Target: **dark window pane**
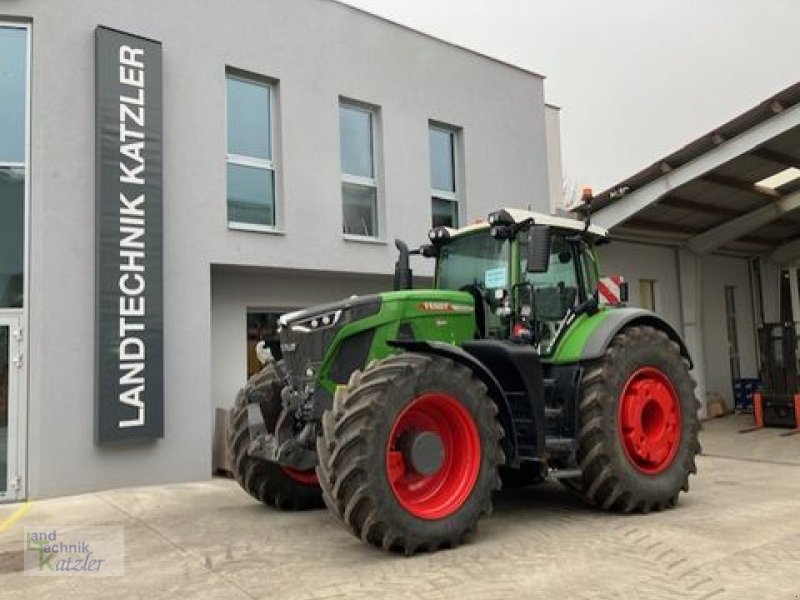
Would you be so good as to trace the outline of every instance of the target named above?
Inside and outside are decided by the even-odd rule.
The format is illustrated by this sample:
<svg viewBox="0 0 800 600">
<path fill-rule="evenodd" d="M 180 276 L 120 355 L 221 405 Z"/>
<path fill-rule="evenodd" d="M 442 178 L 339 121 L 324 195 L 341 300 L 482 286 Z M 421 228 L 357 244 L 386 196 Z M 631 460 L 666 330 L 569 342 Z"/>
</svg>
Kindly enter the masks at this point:
<svg viewBox="0 0 800 600">
<path fill-rule="evenodd" d="M 457 202 L 440 199 L 434 197 L 432 200 L 432 223 L 433 227 L 444 226 L 454 228 L 458 228 L 458 206 Z"/>
<path fill-rule="evenodd" d="M 343 229 L 345 234 L 359 235 L 377 237 L 377 196 L 376 189 L 372 187 L 343 183 L 342 187 L 343 201 Z"/>
<path fill-rule="evenodd" d="M 20 28 L 0 27 L 0 162 L 25 162 L 25 128 L 27 31 Z"/>
<path fill-rule="evenodd" d="M 233 78 L 227 78 L 227 119 L 228 153 L 268 160 L 272 159 L 270 119 L 270 98 L 269 89 L 266 85 L 248 82 Z"/>
<path fill-rule="evenodd" d="M 444 191 L 455 192 L 454 153 L 454 133 L 440 129 L 430 128 L 429 133 L 430 165 L 431 188 Z"/>
<path fill-rule="evenodd" d="M 18 308 L 23 306 L 24 212 L 24 183 L 25 173 L 23 168 L 0 168 L 0 308 Z"/>
<path fill-rule="evenodd" d="M 340 156 L 342 173 L 369 178 L 374 178 L 373 150 L 372 143 L 373 134 L 372 129 L 372 116 L 369 112 L 345 106 L 340 106 Z"/>
<path fill-rule="evenodd" d="M 590 250 L 588 248 L 580 254 L 583 272 L 584 283 L 586 287 L 587 296 L 591 294 L 597 289 L 597 274 L 595 268 L 595 263 L 592 259 L 593 254 L 590 254 Z"/>
<path fill-rule="evenodd" d="M 569 308 L 575 305 L 578 299 L 578 289 L 577 272 L 570 244 L 562 234 L 553 235 L 548 271 L 544 273 L 527 273 L 527 239 L 520 244 L 520 261 L 521 271 L 527 281 L 533 287 L 534 299 L 534 310 L 537 318 L 541 321 L 547 321 L 554 325 L 549 327 L 544 340 L 548 341 L 552 340 L 551 334 L 555 331 L 555 324 L 565 317 Z"/>
<path fill-rule="evenodd" d="M 272 170 L 245 166 L 229 163 L 227 170 L 228 222 L 233 222 L 273 226 L 275 222 L 274 217 L 274 174 Z"/>
</svg>

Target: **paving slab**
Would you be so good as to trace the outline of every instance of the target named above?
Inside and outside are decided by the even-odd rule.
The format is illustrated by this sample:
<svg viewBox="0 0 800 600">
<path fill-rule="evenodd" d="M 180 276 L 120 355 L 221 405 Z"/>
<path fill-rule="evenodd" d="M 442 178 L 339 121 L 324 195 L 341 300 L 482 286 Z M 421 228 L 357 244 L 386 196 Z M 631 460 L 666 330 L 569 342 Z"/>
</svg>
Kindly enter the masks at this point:
<svg viewBox="0 0 800 600">
<path fill-rule="evenodd" d="M 218 479 L 190 484 L 124 489 L 38 502 L 0 536 L 0 599 L 59 598 L 164 598 L 419 599 L 569 598 L 574 599 L 729 599 L 798 600 L 800 596 L 800 436 L 782 438 L 778 429 L 738 435 L 746 416 L 708 421 L 701 436 L 707 454 L 698 458 L 700 472 L 676 509 L 647 515 L 627 516 L 603 513 L 586 506 L 555 483 L 502 492 L 495 497 L 495 513 L 481 523 L 478 533 L 457 549 L 407 558 L 376 551 L 353 538 L 323 510 L 289 514 L 265 508 L 247 496 L 230 480 Z M 114 578 L 31 577 L 17 570 L 13 559 L 2 560 L 22 548 L 24 525 L 120 525 L 125 529 L 125 576 Z M 0 523 L 19 509 L 19 505 L 0 505 Z"/>
</svg>

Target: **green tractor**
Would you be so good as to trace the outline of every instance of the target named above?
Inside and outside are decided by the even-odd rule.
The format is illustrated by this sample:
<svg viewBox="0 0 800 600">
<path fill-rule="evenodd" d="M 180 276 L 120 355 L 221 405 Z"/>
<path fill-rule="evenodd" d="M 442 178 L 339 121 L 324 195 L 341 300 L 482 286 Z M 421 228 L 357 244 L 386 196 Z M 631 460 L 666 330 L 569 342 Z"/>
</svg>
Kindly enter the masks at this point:
<svg viewBox="0 0 800 600">
<path fill-rule="evenodd" d="M 407 554 L 457 545 L 491 509 L 491 494 L 502 486 L 520 486 L 555 478 L 587 501 L 606 510 L 643 513 L 673 507 L 695 469 L 699 425 L 689 353 L 677 332 L 658 316 L 645 310 L 600 304 L 594 246 L 608 241 L 606 231 L 589 223 L 507 208 L 490 214 L 488 221 L 456 229 L 440 227 L 430 230 L 430 243 L 411 251 L 399 240 L 394 291 L 346 300 L 283 315 L 280 320 L 281 361 L 269 360 L 238 394 L 231 418 L 229 445 L 235 478 L 248 493 L 266 504 L 289 510 L 326 506 L 350 532 L 368 544 Z M 437 260 L 433 289 L 413 289 L 409 256 L 416 254 Z"/>
</svg>

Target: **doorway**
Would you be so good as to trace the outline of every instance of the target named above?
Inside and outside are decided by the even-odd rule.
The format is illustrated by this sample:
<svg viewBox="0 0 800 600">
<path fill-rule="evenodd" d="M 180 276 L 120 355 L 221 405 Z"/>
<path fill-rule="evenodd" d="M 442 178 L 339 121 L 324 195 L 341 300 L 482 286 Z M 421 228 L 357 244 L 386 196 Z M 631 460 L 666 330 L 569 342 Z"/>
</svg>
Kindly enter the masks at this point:
<svg viewBox="0 0 800 600">
<path fill-rule="evenodd" d="M 24 497 L 22 477 L 25 453 L 24 438 L 24 412 L 21 405 L 24 363 L 23 365 L 22 340 L 23 336 L 22 317 L 17 314 L 0 312 L 0 502 L 18 500 Z"/>
<path fill-rule="evenodd" d="M 256 354 L 256 346 L 259 342 L 263 341 L 275 360 L 280 360 L 282 355 L 278 333 L 278 320 L 280 316 L 297 309 L 247 309 L 247 379 L 261 370 L 262 365 Z"/>
</svg>

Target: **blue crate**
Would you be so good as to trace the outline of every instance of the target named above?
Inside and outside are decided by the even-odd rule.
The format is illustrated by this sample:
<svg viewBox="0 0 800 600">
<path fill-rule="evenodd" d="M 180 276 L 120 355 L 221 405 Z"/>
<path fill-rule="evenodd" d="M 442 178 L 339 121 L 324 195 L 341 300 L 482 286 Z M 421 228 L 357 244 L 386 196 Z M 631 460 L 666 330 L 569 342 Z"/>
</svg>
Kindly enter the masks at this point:
<svg viewBox="0 0 800 600">
<path fill-rule="evenodd" d="M 753 404 L 753 394 L 760 389 L 761 383 L 759 379 L 755 378 L 740 378 L 732 380 L 734 404 L 734 408 L 736 412 L 752 412 Z"/>
</svg>

